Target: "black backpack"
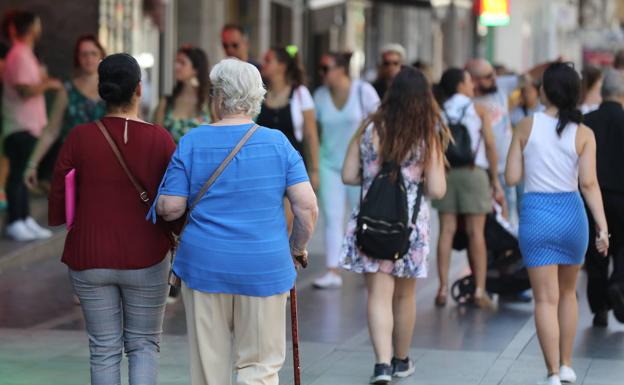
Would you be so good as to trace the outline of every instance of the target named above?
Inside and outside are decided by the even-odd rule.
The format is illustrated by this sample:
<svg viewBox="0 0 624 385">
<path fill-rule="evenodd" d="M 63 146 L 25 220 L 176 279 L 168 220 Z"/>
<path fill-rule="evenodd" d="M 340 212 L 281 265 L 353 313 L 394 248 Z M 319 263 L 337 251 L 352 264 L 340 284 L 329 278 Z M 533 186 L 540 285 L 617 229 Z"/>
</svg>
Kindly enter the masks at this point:
<svg viewBox="0 0 624 385">
<path fill-rule="evenodd" d="M 387 162 L 383 164 L 381 170 L 375 177 L 365 197 L 361 197 L 360 208 L 357 218 L 356 237 L 356 245 L 362 252 L 372 258 L 396 261 L 401 258 L 408 252 L 410 244 L 409 240 L 412 228 L 408 223 L 408 207 L 407 194 L 400 166 L 396 164 Z M 419 213 L 423 192 L 423 183 L 418 184 L 418 190 L 411 225 L 415 224 Z M 393 173 L 396 177 L 392 177 Z"/>
<path fill-rule="evenodd" d="M 462 109 L 462 113 L 458 120 L 454 121 L 450 119 L 445 109 L 444 114 L 454 141 L 449 144 L 446 151 L 446 157 L 451 167 L 453 168 L 469 166 L 473 166 L 475 161 L 475 154 L 472 150 L 472 142 L 469 131 L 462 121 L 468 108 L 472 105 L 470 103 Z"/>
</svg>

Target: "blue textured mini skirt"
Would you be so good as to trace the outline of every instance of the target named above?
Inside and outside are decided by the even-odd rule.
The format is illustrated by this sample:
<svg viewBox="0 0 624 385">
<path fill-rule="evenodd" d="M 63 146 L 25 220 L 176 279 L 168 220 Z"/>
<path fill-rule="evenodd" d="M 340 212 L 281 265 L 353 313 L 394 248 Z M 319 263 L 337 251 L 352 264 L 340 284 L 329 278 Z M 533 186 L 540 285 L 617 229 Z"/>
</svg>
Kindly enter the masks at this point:
<svg viewBox="0 0 624 385">
<path fill-rule="evenodd" d="M 587 214 L 580 193 L 576 192 L 554 193 L 526 193 L 523 197 L 520 215 L 519 234 L 519 243 L 526 267 L 535 267 L 549 265 L 575 265 L 582 264 L 588 245 L 589 230 Z"/>
</svg>

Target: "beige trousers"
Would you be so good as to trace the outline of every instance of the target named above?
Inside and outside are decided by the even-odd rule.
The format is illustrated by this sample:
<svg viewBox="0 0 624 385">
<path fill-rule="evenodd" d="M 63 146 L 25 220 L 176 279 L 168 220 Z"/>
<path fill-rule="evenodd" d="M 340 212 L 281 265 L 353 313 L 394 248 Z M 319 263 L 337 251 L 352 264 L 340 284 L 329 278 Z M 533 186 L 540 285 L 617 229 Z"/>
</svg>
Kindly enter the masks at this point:
<svg viewBox="0 0 624 385">
<path fill-rule="evenodd" d="M 190 350 L 191 385 L 230 385 L 232 381 L 232 372 L 234 368 L 237 385 L 279 385 L 278 373 L 285 361 L 286 347 L 286 293 L 267 297 L 255 297 L 238 295 L 206 293 L 190 289 L 183 282 L 182 292 L 186 316 Z"/>
</svg>

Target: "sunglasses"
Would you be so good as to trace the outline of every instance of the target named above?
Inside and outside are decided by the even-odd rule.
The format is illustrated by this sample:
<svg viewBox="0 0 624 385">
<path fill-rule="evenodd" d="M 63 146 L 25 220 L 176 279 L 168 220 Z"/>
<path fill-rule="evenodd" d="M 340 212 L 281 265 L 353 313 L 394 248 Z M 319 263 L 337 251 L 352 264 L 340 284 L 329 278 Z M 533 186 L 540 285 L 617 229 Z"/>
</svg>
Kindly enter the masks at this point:
<svg viewBox="0 0 624 385">
<path fill-rule="evenodd" d="M 320 65 L 319 72 L 322 74 L 326 74 L 330 71 L 336 67 L 326 65 L 322 65 L 321 67 Z"/>
<path fill-rule="evenodd" d="M 239 43 L 232 43 L 230 44 L 226 43 L 222 43 L 223 49 L 227 50 L 228 48 L 237 49 L 239 48 Z"/>
<path fill-rule="evenodd" d="M 398 61 L 383 61 L 383 63 L 382 63 L 384 67 L 396 66 L 400 66 L 401 63 Z"/>
</svg>

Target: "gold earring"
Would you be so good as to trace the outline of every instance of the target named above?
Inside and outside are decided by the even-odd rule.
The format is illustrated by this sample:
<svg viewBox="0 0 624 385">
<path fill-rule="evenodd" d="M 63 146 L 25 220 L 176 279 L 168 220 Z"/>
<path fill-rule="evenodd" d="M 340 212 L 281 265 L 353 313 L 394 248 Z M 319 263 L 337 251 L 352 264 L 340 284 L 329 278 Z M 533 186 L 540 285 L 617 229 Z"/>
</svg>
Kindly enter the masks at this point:
<svg viewBox="0 0 624 385">
<path fill-rule="evenodd" d="M 199 81 L 197 77 L 195 76 L 191 78 L 189 83 L 190 83 L 191 86 L 196 88 L 200 86 Z"/>
</svg>

